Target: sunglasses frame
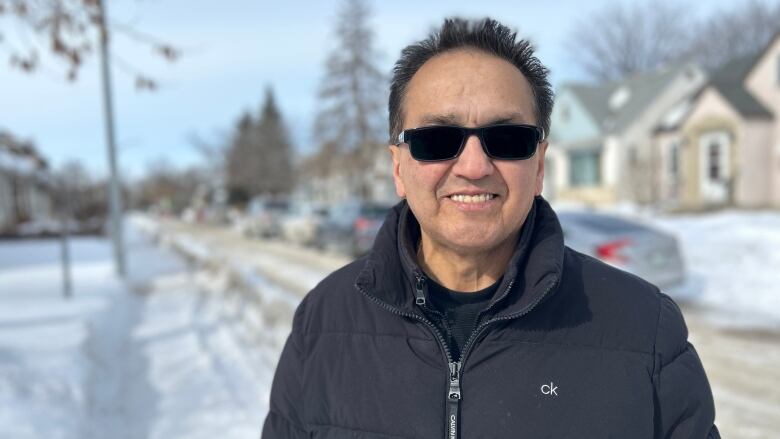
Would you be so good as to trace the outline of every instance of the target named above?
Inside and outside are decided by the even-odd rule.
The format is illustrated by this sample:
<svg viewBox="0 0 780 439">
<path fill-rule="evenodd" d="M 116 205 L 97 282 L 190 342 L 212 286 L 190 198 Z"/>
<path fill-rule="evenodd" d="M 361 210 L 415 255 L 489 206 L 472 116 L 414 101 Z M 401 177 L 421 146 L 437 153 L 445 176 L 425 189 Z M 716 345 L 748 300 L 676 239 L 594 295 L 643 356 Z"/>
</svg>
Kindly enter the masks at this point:
<svg viewBox="0 0 780 439">
<path fill-rule="evenodd" d="M 399 146 L 404 143 L 408 144 L 407 139 L 409 135 L 417 131 L 439 128 L 455 128 L 462 132 L 462 138 L 461 143 L 455 155 L 449 158 L 437 159 L 418 159 L 411 155 L 416 160 L 422 162 L 437 162 L 453 160 L 460 156 L 464 148 L 467 141 L 472 135 L 476 135 L 480 141 L 483 150 L 488 157 L 495 160 L 527 160 L 533 157 L 539 147 L 535 147 L 533 153 L 527 157 L 517 158 L 509 158 L 495 157 L 489 152 L 484 139 L 484 130 L 497 127 L 514 127 L 531 128 L 535 130 L 537 134 L 537 138 L 536 145 L 537 145 L 545 140 L 545 134 L 543 129 L 535 125 L 525 124 L 495 124 L 472 128 L 453 125 L 432 125 L 411 129 L 403 130 L 398 136 L 395 146 Z"/>
</svg>

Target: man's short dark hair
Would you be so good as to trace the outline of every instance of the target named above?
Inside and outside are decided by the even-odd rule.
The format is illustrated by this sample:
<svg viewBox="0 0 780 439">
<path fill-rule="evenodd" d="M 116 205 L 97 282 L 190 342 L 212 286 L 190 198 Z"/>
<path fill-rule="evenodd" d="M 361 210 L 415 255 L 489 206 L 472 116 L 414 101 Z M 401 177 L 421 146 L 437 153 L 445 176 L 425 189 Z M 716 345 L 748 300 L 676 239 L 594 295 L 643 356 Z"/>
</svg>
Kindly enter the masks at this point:
<svg viewBox="0 0 780 439">
<path fill-rule="evenodd" d="M 403 103 L 409 81 L 425 62 L 437 55 L 459 49 L 476 49 L 506 60 L 519 69 L 529 83 L 535 100 L 534 105 L 536 123 L 549 134 L 550 119 L 553 103 L 553 91 L 547 78 L 549 71 L 534 54 L 534 49 L 528 40 L 522 39 L 516 41 L 516 32 L 490 18 L 475 21 L 458 18 L 447 18 L 439 29 L 430 34 L 426 39 L 408 46 L 402 50 L 401 56 L 394 66 L 390 89 L 389 104 L 389 117 L 390 143 L 393 143 L 402 129 L 403 119 Z"/>
</svg>

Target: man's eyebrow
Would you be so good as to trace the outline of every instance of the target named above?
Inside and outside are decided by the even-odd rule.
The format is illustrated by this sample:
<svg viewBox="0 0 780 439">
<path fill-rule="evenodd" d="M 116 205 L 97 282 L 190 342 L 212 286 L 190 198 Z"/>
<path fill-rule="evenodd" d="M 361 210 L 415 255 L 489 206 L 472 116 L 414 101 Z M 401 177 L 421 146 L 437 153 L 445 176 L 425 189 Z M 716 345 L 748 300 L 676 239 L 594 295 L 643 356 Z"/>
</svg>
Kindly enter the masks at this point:
<svg viewBox="0 0 780 439">
<path fill-rule="evenodd" d="M 430 114 L 422 117 L 420 122 L 424 125 L 431 125 L 429 124 L 438 125 L 457 125 L 459 120 L 458 116 L 454 114 L 446 114 L 440 115 Z"/>
<path fill-rule="evenodd" d="M 460 117 L 451 113 L 449 114 L 432 114 L 426 115 L 421 118 L 421 125 L 461 125 L 460 121 Z M 523 113 L 519 112 L 514 112 L 498 116 L 491 119 L 483 125 L 488 125 L 508 123 L 528 123 Z"/>
<path fill-rule="evenodd" d="M 505 115 L 496 117 L 488 121 L 487 125 L 497 124 L 514 123 L 530 123 L 526 118 L 524 114 L 520 112 L 515 112 Z"/>
</svg>

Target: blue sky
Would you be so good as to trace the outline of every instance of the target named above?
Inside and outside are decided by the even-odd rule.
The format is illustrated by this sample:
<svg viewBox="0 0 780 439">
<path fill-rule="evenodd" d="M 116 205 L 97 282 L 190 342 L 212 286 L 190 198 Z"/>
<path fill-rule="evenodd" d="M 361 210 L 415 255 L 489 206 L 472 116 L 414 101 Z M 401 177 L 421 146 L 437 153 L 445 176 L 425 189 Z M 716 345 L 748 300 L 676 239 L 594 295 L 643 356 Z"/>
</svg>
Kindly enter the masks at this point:
<svg viewBox="0 0 780 439">
<path fill-rule="evenodd" d="M 298 151 L 312 152 L 311 122 L 316 112 L 316 92 L 328 52 L 334 48 L 333 23 L 340 0 L 300 2 L 256 1 L 115 0 L 108 3 L 112 19 L 133 24 L 136 28 L 184 49 L 183 58 L 171 65 L 154 56 L 149 47 L 117 34 L 112 50 L 133 66 L 160 81 L 161 88 L 153 93 L 135 91 L 133 77 L 114 63 L 113 76 L 120 167 L 128 178 L 140 176 L 149 164 L 162 160 L 180 168 L 203 160 L 186 139 L 193 133 L 211 142 L 225 139 L 242 110 L 258 110 L 265 86 L 272 85 Z M 44 59 L 46 70 L 30 76 L 7 67 L 7 53 L 1 44 L 14 44 L 11 38 L 0 44 L 0 129 L 7 129 L 20 137 L 34 141 L 41 152 L 56 166 L 68 160 L 79 159 L 99 175 L 107 170 L 98 62 L 93 57 L 85 64 L 77 83 L 64 81 L 64 68 L 56 60 Z M 458 15 L 469 17 L 491 16 L 518 30 L 522 36 L 534 40 L 540 60 L 551 69 L 553 85 L 584 78 L 568 57 L 563 43 L 576 21 L 613 0 L 490 1 L 465 1 L 429 2 L 400 0 L 381 2 L 374 0 L 372 25 L 376 30 L 376 45 L 382 55 L 380 67 L 389 72 L 402 47 L 421 38 L 445 16 Z M 729 5 L 729 0 L 706 1 L 695 13 L 704 14 Z M 8 35 L 15 31 L 0 20 L 0 28 Z"/>
</svg>

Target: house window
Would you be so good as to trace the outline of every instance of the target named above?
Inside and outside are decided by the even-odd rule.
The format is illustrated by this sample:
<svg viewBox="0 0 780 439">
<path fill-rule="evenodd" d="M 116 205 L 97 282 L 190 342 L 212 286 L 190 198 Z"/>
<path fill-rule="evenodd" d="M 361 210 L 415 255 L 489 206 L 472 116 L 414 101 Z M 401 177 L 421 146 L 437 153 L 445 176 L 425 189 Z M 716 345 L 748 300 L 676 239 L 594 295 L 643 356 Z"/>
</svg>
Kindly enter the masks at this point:
<svg viewBox="0 0 780 439">
<path fill-rule="evenodd" d="M 672 177 L 677 176 L 679 171 L 679 143 L 671 143 L 669 149 L 669 172 Z"/>
<path fill-rule="evenodd" d="M 595 186 L 600 183 L 600 152 L 585 151 L 587 152 L 578 151 L 569 153 L 570 165 L 570 185 L 573 187 Z"/>
<path fill-rule="evenodd" d="M 722 161 L 721 157 L 722 153 L 721 148 L 721 144 L 718 142 L 711 142 L 709 148 L 709 178 L 712 180 L 718 180 L 722 177 L 721 161 Z"/>
</svg>

